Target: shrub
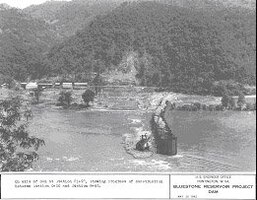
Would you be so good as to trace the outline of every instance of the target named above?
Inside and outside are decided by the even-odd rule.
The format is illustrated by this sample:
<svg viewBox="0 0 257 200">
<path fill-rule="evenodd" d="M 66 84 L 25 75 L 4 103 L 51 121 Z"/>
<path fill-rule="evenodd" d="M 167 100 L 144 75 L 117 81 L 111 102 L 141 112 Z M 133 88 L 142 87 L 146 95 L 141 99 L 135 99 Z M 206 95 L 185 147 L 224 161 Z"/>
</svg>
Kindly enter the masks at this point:
<svg viewBox="0 0 257 200">
<path fill-rule="evenodd" d="M 69 91 L 61 91 L 59 95 L 58 101 L 58 105 L 60 105 L 64 107 L 69 107 L 71 105 L 72 99 L 72 93 Z"/>
<path fill-rule="evenodd" d="M 197 110 L 201 110 L 202 108 L 202 107 L 201 103 L 197 102 L 194 102 L 196 103 L 193 103 L 193 105 Z"/>
<path fill-rule="evenodd" d="M 248 111 L 252 111 L 256 110 L 256 104 L 254 103 L 255 104 L 247 103 L 246 104 L 246 110 Z"/>
<path fill-rule="evenodd" d="M 86 105 L 87 106 L 89 106 L 89 102 L 93 102 L 94 101 L 95 93 L 91 90 L 87 89 L 89 90 L 87 90 L 82 94 L 82 98 Z"/>
<path fill-rule="evenodd" d="M 245 97 L 243 93 L 240 93 L 238 97 L 238 99 L 237 104 L 240 109 L 242 109 L 246 103 Z"/>
<path fill-rule="evenodd" d="M 202 110 L 206 111 L 208 108 L 209 107 L 205 104 L 202 105 Z"/>
<path fill-rule="evenodd" d="M 209 111 L 215 111 L 216 109 L 216 105 L 209 105 L 208 108 Z"/>
<path fill-rule="evenodd" d="M 38 104 L 40 100 L 40 96 L 41 96 L 43 90 L 40 88 L 38 88 L 32 91 L 34 92 L 30 94 L 34 97 L 32 101 L 32 104 Z"/>
<path fill-rule="evenodd" d="M 224 109 L 223 105 L 216 105 L 215 110 L 218 111 L 223 111 Z"/>
</svg>

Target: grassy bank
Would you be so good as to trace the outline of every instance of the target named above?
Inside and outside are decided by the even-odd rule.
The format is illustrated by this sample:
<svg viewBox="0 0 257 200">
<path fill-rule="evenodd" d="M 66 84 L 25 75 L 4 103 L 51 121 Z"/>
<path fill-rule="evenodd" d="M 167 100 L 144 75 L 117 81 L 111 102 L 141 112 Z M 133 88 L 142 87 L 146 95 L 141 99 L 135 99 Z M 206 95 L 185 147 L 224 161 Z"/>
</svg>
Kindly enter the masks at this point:
<svg viewBox="0 0 257 200">
<path fill-rule="evenodd" d="M 156 92 L 153 90 L 149 90 L 145 88 L 135 87 L 124 87 L 120 88 L 110 88 L 104 89 L 95 96 L 94 101 L 90 103 L 90 106 L 97 109 L 125 110 L 143 110 L 153 112 L 159 106 L 160 102 L 171 102 L 173 109 L 184 111 L 197 111 L 201 110 L 212 111 L 220 111 L 227 110 L 221 104 L 221 97 L 207 96 L 193 95 L 189 95 L 177 93 L 167 92 Z M 21 96 L 23 100 L 34 104 L 38 103 L 42 105 L 54 107 L 58 102 L 59 95 L 62 90 L 58 89 L 46 89 L 40 92 L 39 101 L 37 102 L 35 100 L 35 96 L 33 96 L 33 92 L 26 90 L 22 89 L 18 90 L 11 90 L 0 88 L 0 99 L 4 99 L 11 95 L 13 96 L 17 95 Z M 71 108 L 80 109 L 85 109 L 83 98 L 82 100 L 82 95 L 85 90 L 70 90 L 72 99 L 71 100 Z M 255 102 L 251 103 L 246 103 L 244 110 L 256 110 Z M 235 106 L 234 110 L 238 110 Z"/>
</svg>

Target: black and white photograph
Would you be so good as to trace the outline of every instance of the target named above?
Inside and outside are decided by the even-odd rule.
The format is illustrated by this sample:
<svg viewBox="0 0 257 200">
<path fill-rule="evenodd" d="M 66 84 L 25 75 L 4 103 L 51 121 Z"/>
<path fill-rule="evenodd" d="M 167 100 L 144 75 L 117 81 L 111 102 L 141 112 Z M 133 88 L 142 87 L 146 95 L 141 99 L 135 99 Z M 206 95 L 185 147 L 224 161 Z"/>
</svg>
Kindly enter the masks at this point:
<svg viewBox="0 0 257 200">
<path fill-rule="evenodd" d="M 0 0 L 0 172 L 138 172 L 159 172 L 163 173 L 178 172 L 182 173 L 195 172 L 256 172 L 256 0 L 68 0 Z"/>
</svg>

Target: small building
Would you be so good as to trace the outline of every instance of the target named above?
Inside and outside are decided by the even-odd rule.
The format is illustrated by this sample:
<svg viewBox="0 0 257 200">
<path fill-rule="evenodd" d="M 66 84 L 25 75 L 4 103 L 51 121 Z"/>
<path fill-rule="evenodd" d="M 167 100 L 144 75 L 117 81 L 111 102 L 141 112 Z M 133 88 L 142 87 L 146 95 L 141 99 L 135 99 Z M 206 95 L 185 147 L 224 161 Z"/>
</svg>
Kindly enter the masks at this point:
<svg viewBox="0 0 257 200">
<path fill-rule="evenodd" d="M 74 82 L 74 88 L 79 89 L 83 89 L 87 87 L 88 85 L 89 84 L 85 82 L 83 83 L 76 82 L 75 84 Z"/>
<path fill-rule="evenodd" d="M 53 85 L 54 88 L 60 88 L 61 84 L 60 82 L 55 82 Z"/>
<path fill-rule="evenodd" d="M 73 83 L 64 82 L 63 84 L 62 82 L 62 89 L 73 89 Z"/>
<path fill-rule="evenodd" d="M 84 82 L 86 83 L 81 83 L 77 82 L 76 81 L 75 86 L 86 86 L 84 87 L 88 86 L 88 83 Z"/>
<path fill-rule="evenodd" d="M 35 82 L 28 82 L 30 83 L 26 84 L 25 89 L 28 90 L 34 90 L 38 89 L 38 84 Z"/>
<path fill-rule="evenodd" d="M 26 89 L 26 85 L 29 84 L 27 82 L 24 82 L 20 83 L 20 86 L 24 89 Z"/>
<path fill-rule="evenodd" d="M 45 89 L 43 88 L 49 88 L 53 87 L 53 84 L 51 83 L 38 83 L 38 87 L 41 88 Z"/>
</svg>

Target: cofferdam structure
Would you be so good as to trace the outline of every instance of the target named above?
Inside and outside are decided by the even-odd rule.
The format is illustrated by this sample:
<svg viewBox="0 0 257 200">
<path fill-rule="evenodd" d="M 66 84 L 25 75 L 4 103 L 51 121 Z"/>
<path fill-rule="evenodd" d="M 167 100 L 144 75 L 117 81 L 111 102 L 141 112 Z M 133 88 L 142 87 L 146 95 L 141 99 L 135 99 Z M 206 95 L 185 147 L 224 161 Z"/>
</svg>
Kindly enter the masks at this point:
<svg viewBox="0 0 257 200">
<path fill-rule="evenodd" d="M 162 100 L 160 104 L 152 116 L 151 122 L 151 126 L 152 134 L 154 138 L 156 150 L 156 153 L 166 155 L 172 156 L 177 154 L 177 138 L 173 133 L 165 119 L 165 114 L 168 110 L 172 109 L 172 104 L 168 101 L 167 100 L 164 104 Z"/>
</svg>

